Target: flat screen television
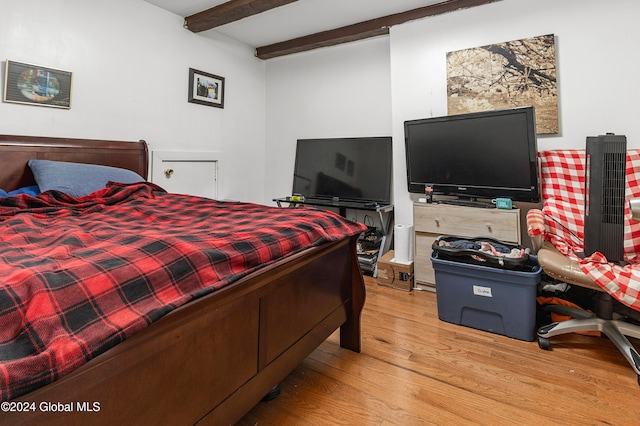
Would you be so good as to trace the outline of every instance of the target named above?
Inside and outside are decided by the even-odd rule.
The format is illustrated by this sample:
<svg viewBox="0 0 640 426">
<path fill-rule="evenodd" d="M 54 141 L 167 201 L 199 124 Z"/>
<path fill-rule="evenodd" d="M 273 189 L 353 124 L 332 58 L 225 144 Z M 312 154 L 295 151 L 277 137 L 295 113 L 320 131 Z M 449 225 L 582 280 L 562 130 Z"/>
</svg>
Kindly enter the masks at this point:
<svg viewBox="0 0 640 426">
<path fill-rule="evenodd" d="M 520 107 L 509 109 L 488 111 L 406 121 L 404 125 L 408 188 L 409 192 L 424 194 L 427 186 L 433 187 L 433 193 L 457 196 L 462 199 L 509 198 L 515 201 L 538 202 L 540 196 L 534 107 Z"/>
<path fill-rule="evenodd" d="M 297 141 L 293 186 L 293 194 L 299 194 L 308 199 L 326 200 L 338 202 L 372 203 L 386 205 L 391 203 L 392 155 L 392 137 L 360 137 L 358 138 L 302 139 Z"/>
</svg>

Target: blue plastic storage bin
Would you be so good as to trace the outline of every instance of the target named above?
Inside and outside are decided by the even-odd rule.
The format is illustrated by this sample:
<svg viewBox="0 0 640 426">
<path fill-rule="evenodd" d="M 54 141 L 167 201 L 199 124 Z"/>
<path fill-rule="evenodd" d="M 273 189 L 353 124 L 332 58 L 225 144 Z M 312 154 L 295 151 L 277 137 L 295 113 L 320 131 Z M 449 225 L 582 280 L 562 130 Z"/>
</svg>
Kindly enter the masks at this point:
<svg viewBox="0 0 640 426">
<path fill-rule="evenodd" d="M 542 271 L 535 256 L 530 256 L 529 264 L 531 271 L 510 270 L 451 261 L 438 258 L 438 253 L 434 251 L 431 258 L 435 274 L 438 315 L 440 320 L 491 332 L 526 341 L 535 340 L 536 320 L 536 304 L 537 286 L 541 279 Z"/>
</svg>

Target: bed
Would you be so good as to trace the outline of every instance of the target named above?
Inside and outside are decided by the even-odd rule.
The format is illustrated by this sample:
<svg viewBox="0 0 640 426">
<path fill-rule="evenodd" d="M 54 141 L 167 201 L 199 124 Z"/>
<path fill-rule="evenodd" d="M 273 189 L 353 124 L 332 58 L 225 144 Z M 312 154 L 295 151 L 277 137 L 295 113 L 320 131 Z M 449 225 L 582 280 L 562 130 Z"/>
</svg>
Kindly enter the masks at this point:
<svg viewBox="0 0 640 426">
<path fill-rule="evenodd" d="M 3 396 L 0 424 L 234 424 L 266 395 L 324 340 L 339 328 L 340 346 L 356 352 L 360 352 L 360 315 L 365 299 L 365 287 L 357 262 L 356 244 L 362 225 L 348 223 L 332 213 L 318 211 L 329 224 L 346 228 L 342 235 L 323 239 L 257 266 L 243 274 L 236 274 L 223 285 L 204 291 L 156 319 L 97 354 L 72 371 L 49 378 L 43 383 L 18 396 L 8 390 Z M 33 159 L 102 165 L 129 170 L 146 179 L 148 166 L 147 144 L 143 141 L 133 142 L 0 135 L 0 188 L 9 191 L 34 185 L 36 181 L 28 164 Z M 110 205 L 113 194 L 132 193 L 156 194 L 164 199 L 161 189 L 147 182 L 113 183 L 98 191 L 102 205 Z M 47 191 L 41 212 L 52 210 L 51 205 L 72 203 L 75 210 L 94 202 L 94 195 L 71 199 L 55 191 Z M 313 214 L 314 209 L 288 209 L 251 205 L 263 215 L 274 215 L 274 222 L 285 223 L 293 215 Z M 8 336 L 0 332 L 0 367 L 8 362 L 2 348 Z M 203 212 L 199 199 L 192 197 L 185 201 L 198 212 Z M 8 370 L 0 368 L 0 384 L 6 386 Z M 246 203 L 222 203 L 211 200 L 228 210 Z M 0 298 L 0 312 L 9 305 Z M 8 289 L 3 277 L 0 294 Z M 0 317 L 0 323 L 6 330 L 8 322 Z M 27 196 L 17 196 L 21 200 L 32 200 Z M 131 223 L 143 222 L 138 216 Z M 216 225 L 223 220 L 216 216 Z"/>
</svg>

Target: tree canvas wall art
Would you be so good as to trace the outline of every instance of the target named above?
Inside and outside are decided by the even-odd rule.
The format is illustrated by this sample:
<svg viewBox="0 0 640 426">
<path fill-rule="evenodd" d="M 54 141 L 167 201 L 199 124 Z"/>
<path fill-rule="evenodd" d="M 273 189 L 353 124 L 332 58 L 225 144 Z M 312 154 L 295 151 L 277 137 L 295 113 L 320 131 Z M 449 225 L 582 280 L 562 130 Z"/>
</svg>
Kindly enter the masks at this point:
<svg viewBox="0 0 640 426">
<path fill-rule="evenodd" d="M 536 125 L 538 134 L 555 134 L 559 133 L 555 35 L 552 34 L 450 52 L 447 53 L 447 93 L 448 115 L 533 105 L 536 113 Z"/>
</svg>

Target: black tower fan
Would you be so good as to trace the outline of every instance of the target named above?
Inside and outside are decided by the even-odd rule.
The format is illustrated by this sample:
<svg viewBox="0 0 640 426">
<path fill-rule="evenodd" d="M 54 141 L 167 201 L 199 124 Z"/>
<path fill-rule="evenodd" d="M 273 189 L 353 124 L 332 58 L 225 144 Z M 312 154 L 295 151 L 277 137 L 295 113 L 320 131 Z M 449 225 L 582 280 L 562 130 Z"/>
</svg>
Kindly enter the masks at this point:
<svg viewBox="0 0 640 426">
<path fill-rule="evenodd" d="M 595 137 L 586 137 L 585 194 L 584 242 L 585 255 L 589 256 L 597 251 L 603 254 L 609 262 L 623 261 L 624 249 L 624 225 L 626 165 L 626 136 L 608 133 Z"/>
</svg>

